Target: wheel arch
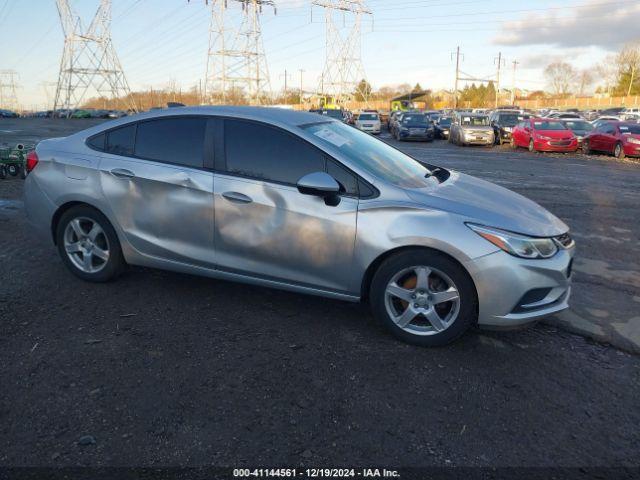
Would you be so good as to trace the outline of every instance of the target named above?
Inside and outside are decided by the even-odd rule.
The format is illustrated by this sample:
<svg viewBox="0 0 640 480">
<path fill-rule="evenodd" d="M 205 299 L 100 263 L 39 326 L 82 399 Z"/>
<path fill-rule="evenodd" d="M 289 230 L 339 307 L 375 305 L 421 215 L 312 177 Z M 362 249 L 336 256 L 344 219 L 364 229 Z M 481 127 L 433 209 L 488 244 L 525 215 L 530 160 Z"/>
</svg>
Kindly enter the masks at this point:
<svg viewBox="0 0 640 480">
<path fill-rule="evenodd" d="M 99 208 L 92 204 L 85 201 L 75 200 L 66 202 L 59 206 L 52 216 L 51 225 L 51 232 L 52 238 L 54 245 L 57 245 L 56 233 L 60 220 L 66 211 L 77 206 L 86 206 L 94 209 L 106 217 L 109 222 L 113 225 L 113 224 L 106 214 Z M 117 235 L 117 229 L 116 232 Z"/>
<path fill-rule="evenodd" d="M 362 301 L 367 301 L 369 297 L 369 292 L 374 275 L 382 263 L 389 258 L 397 254 L 407 251 L 416 250 L 433 252 L 446 257 L 458 265 L 464 271 L 471 283 L 475 292 L 477 299 L 478 295 L 478 291 L 473 277 L 460 261 L 450 254 L 440 249 L 418 245 L 404 245 L 384 252 L 374 259 L 367 268 L 363 276 L 360 295 Z"/>
</svg>

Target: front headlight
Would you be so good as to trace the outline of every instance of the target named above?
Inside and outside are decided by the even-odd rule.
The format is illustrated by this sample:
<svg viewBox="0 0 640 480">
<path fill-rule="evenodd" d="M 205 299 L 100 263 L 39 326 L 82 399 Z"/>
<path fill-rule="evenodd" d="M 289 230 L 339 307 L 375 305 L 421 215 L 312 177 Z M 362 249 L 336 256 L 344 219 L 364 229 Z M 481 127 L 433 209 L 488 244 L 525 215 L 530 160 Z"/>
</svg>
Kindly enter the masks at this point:
<svg viewBox="0 0 640 480">
<path fill-rule="evenodd" d="M 627 142 L 634 144 L 640 144 L 640 139 L 632 138 L 634 137 L 629 137 L 628 139 L 627 137 Z"/>
<path fill-rule="evenodd" d="M 541 140 L 552 140 L 552 138 L 547 136 L 541 135 L 537 135 L 537 138 Z"/>
<path fill-rule="evenodd" d="M 558 250 L 556 243 L 552 238 L 536 238 L 487 227 L 471 224 L 466 225 L 479 235 L 504 251 L 516 257 L 531 259 L 549 258 L 556 254 Z"/>
</svg>

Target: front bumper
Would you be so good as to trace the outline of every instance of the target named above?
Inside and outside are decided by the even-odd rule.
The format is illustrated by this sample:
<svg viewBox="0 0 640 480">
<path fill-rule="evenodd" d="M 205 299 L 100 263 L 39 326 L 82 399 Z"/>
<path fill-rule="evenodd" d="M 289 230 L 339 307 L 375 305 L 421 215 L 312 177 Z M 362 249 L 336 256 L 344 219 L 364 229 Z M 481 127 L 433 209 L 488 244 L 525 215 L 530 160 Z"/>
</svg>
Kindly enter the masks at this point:
<svg viewBox="0 0 640 480">
<path fill-rule="evenodd" d="M 625 143 L 623 148 L 626 156 L 640 156 L 640 145 L 637 144 Z"/>
<path fill-rule="evenodd" d="M 358 126 L 357 128 L 362 131 L 366 133 L 371 133 L 376 134 L 380 133 L 382 127 L 378 126 Z"/>
<path fill-rule="evenodd" d="M 518 258 L 501 251 L 469 261 L 465 265 L 473 279 L 477 290 L 479 306 L 478 323 L 481 327 L 504 329 L 513 328 L 534 322 L 544 317 L 561 311 L 567 308 L 571 289 L 571 277 L 572 263 L 575 247 L 568 249 L 562 249 L 554 256 L 548 259 L 530 260 Z"/>
<path fill-rule="evenodd" d="M 470 136 L 465 135 L 464 139 L 464 143 L 470 145 L 493 145 L 495 141 L 494 135 L 484 136 L 480 137 L 475 135 L 468 135 Z"/>
<path fill-rule="evenodd" d="M 434 131 L 430 130 L 419 132 L 404 131 L 400 130 L 399 133 L 399 137 L 404 140 L 417 140 L 430 141 L 434 139 Z"/>
</svg>

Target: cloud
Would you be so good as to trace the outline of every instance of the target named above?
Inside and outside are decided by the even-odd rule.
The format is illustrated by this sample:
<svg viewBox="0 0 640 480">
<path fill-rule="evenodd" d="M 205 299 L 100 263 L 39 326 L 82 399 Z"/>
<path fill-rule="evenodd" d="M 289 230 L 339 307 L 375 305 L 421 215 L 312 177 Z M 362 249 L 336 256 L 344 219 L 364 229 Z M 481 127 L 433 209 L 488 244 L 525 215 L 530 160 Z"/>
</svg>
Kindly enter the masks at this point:
<svg viewBox="0 0 640 480">
<path fill-rule="evenodd" d="M 566 9 L 550 10 L 542 14 L 527 14 L 526 19 L 508 22 L 504 24 L 501 31 L 493 40 L 493 44 L 512 46 L 543 44 L 566 48 L 594 46 L 609 50 L 617 50 L 621 45 L 640 39 L 640 2 L 607 2 L 591 0 L 588 4 L 572 9 L 568 14 Z"/>
<path fill-rule="evenodd" d="M 532 69 L 545 68 L 548 64 L 556 62 L 566 61 L 568 56 L 573 60 L 590 54 L 590 50 L 586 48 L 569 48 L 562 51 L 563 52 L 553 53 L 545 53 L 525 55 L 525 56 L 521 58 L 520 64 L 520 68 L 527 69 Z"/>
</svg>

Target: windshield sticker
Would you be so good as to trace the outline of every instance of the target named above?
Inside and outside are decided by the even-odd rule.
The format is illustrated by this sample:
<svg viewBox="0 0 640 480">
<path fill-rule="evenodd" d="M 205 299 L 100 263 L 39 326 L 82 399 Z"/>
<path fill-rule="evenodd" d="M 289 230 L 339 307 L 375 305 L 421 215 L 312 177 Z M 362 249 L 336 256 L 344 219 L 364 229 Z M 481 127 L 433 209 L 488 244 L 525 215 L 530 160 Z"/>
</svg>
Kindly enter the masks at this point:
<svg viewBox="0 0 640 480">
<path fill-rule="evenodd" d="M 323 128 L 313 133 L 318 137 L 325 140 L 338 147 L 340 147 L 348 143 L 348 139 L 347 139 L 340 135 L 327 128 Z"/>
</svg>

